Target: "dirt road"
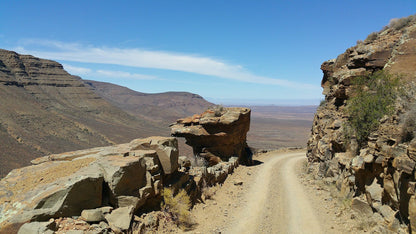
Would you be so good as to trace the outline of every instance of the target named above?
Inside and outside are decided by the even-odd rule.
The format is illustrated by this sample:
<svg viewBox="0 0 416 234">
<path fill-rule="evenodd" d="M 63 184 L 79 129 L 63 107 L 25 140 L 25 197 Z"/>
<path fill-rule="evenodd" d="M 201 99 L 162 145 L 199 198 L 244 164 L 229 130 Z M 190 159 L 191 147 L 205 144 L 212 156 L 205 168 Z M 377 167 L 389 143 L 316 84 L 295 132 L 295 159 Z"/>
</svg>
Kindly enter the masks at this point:
<svg viewBox="0 0 416 234">
<path fill-rule="evenodd" d="M 351 233 L 353 229 L 355 233 L 363 233 L 355 228 L 360 219 L 352 219 L 351 212 L 343 206 L 342 202 L 332 196 L 328 187 L 322 185 L 322 180 L 310 179 L 303 169 L 306 159 L 305 152 L 288 152 L 276 151 L 260 155 L 256 158 L 258 165 L 249 167 L 243 166 L 238 167 L 234 173 L 229 176 L 223 185 L 212 188 L 215 194 L 203 203 L 196 205 L 192 212 L 194 218 L 197 224 L 191 233 L 249 233 Z"/>
<path fill-rule="evenodd" d="M 304 190 L 295 173 L 295 165 L 299 165 L 300 161 L 305 159 L 305 153 L 288 153 L 279 155 L 273 156 L 263 164 L 257 175 L 254 183 L 247 195 L 247 199 L 248 203 L 243 211 L 240 212 L 239 222 L 228 229 L 224 233 L 321 233 L 320 225 L 312 208 L 308 201 L 308 197 Z"/>
</svg>

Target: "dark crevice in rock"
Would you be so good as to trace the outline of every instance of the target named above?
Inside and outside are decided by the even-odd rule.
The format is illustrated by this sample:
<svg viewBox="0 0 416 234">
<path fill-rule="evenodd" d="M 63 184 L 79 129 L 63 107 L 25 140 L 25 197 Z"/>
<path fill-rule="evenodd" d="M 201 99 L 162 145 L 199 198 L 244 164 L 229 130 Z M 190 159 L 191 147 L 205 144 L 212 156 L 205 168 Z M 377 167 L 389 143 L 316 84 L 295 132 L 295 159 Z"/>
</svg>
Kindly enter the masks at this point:
<svg viewBox="0 0 416 234">
<path fill-rule="evenodd" d="M 111 191 L 111 190 L 108 185 L 105 181 L 103 181 L 102 190 L 102 206 L 109 206 L 116 207 L 116 204 L 115 204 L 110 201 L 115 201 L 114 196 Z"/>
<path fill-rule="evenodd" d="M 336 98 L 334 104 L 337 109 L 338 110 L 340 106 L 344 105 L 344 99 L 338 98 Z"/>
</svg>

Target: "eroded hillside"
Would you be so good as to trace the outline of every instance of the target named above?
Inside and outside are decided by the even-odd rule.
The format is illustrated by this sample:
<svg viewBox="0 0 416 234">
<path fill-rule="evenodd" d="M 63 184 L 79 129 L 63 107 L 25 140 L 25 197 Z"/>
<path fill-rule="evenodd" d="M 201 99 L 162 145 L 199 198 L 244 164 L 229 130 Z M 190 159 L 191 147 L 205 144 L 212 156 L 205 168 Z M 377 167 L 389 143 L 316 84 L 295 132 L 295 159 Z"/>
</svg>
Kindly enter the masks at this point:
<svg viewBox="0 0 416 234">
<path fill-rule="evenodd" d="M 336 58 L 323 63 L 321 67 L 324 74 L 322 81 L 323 93 L 325 97 L 315 116 L 311 134 L 308 144 L 308 160 L 317 177 L 329 177 L 346 199 L 352 199 L 352 205 L 365 211 L 368 219 L 373 218 L 391 231 L 397 232 L 398 223 L 410 224 L 410 230 L 416 230 L 416 213 L 415 176 L 414 169 L 416 164 L 415 111 L 414 82 L 416 78 L 416 16 L 409 17 L 393 21 L 379 32 L 370 34 L 366 40 L 358 43 Z M 392 105 L 388 103 L 388 97 L 393 99 Z"/>
<path fill-rule="evenodd" d="M 154 120 L 170 123 L 179 118 L 201 112 L 214 104 L 208 102 L 200 96 L 196 94 L 184 92 L 172 92 L 148 94 L 135 91 L 128 88 L 109 83 L 88 80 L 84 82 L 91 87 L 93 91 L 111 103 L 127 112 L 145 119 Z"/>
<path fill-rule="evenodd" d="M 111 103 L 97 94 L 95 89 L 85 83 L 81 78 L 71 75 L 64 70 L 61 64 L 53 61 L 38 58 L 28 55 L 21 55 L 11 51 L 0 50 L 0 120 L 0 176 L 6 175 L 11 169 L 27 165 L 30 161 L 38 156 L 118 143 L 129 141 L 136 138 L 157 135 L 169 136 L 169 128 L 161 123 L 149 120 L 156 117 L 161 112 L 143 111 L 141 116 L 134 115 Z M 152 103 L 147 103 L 147 109 L 157 109 L 161 99 L 156 95 L 152 95 Z M 191 105 L 198 106 L 200 102 L 195 103 L 191 100 L 183 100 L 184 105 Z M 136 106 L 135 112 L 141 112 L 141 106 Z M 202 105 L 201 111 L 206 107 Z"/>
</svg>

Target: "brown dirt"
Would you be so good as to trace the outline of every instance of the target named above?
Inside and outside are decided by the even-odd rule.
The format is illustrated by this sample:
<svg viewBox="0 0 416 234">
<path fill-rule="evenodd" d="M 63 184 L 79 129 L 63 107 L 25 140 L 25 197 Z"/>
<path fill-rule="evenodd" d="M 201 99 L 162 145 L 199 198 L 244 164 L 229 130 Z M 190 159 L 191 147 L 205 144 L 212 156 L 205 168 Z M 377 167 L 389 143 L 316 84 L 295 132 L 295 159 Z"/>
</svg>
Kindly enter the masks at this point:
<svg viewBox="0 0 416 234">
<path fill-rule="evenodd" d="M 366 231 L 365 223 L 356 219 L 352 210 L 342 201 L 331 196 L 330 187 L 319 181 L 312 179 L 303 169 L 306 164 L 306 157 L 304 152 L 285 151 L 281 150 L 260 155 L 254 159 L 259 164 L 251 167 L 239 166 L 223 185 L 219 185 L 210 189 L 209 193 L 214 194 L 211 199 L 205 200 L 205 203 L 197 204 L 192 211 L 192 215 L 197 225 L 188 233 L 352 233 L 362 233 Z M 243 185 L 236 185 L 241 181 Z"/>
</svg>

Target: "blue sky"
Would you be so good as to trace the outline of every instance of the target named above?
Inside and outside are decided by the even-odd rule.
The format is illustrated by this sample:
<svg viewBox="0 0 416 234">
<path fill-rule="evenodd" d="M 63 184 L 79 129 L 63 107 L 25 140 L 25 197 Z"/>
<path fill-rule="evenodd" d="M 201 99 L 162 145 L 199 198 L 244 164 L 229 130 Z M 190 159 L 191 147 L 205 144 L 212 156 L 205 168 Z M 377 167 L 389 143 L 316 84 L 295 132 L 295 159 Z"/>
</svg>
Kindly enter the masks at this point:
<svg viewBox="0 0 416 234">
<path fill-rule="evenodd" d="M 369 33 L 380 30 L 390 19 L 404 17 L 416 13 L 416 4 L 415 0 L 401 1 L 355 1 L 307 1 L 243 1 L 225 0 L 195 1 L 96 1 L 92 0 L 52 1 L 16 1 L 0 2 L 0 48 L 54 60 L 62 63 L 67 71 L 83 78 L 114 83 L 142 92 L 150 93 L 172 91 L 185 91 L 199 94 L 211 101 L 224 104 L 270 104 L 283 105 L 318 104 L 322 98 L 320 84 L 322 74 L 320 67 L 322 62 L 334 58 L 360 40 L 364 40 Z"/>
</svg>

